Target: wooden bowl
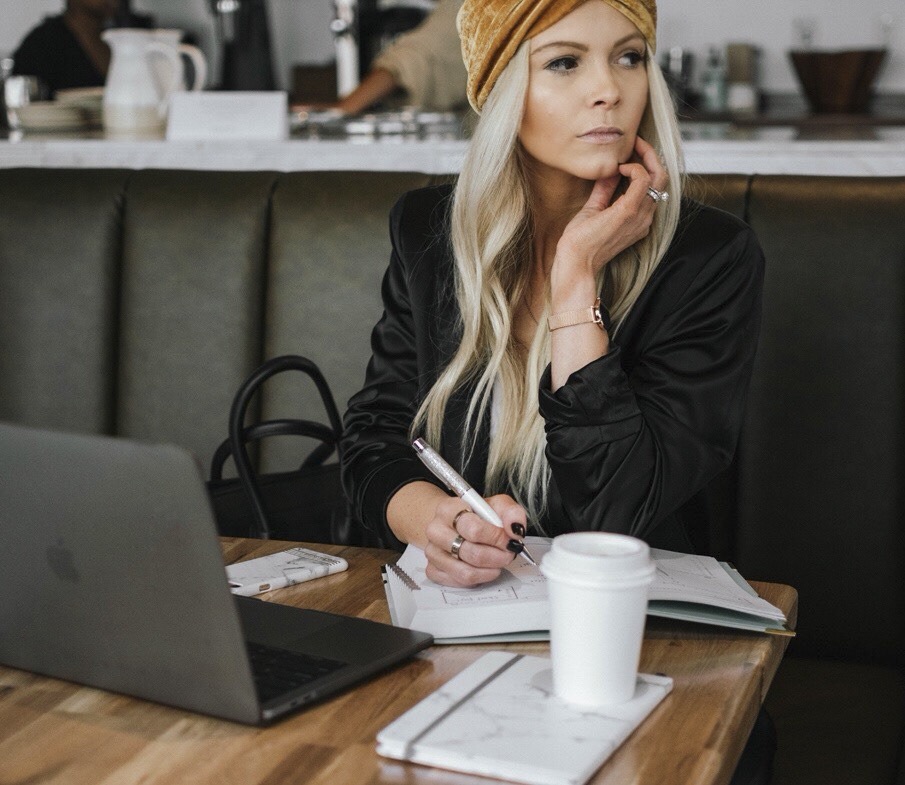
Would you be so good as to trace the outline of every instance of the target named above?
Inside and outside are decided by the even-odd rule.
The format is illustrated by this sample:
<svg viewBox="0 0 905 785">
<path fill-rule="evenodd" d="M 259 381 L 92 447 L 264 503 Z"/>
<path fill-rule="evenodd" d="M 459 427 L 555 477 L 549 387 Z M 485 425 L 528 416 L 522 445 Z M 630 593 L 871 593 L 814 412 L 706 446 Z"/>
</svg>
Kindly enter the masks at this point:
<svg viewBox="0 0 905 785">
<path fill-rule="evenodd" d="M 872 95 L 872 87 L 886 55 L 886 49 L 865 49 L 859 50 L 825 51 L 793 51 L 789 53 L 796 73 L 812 111 L 818 114 L 828 113 L 861 114 L 868 112 Z"/>
</svg>

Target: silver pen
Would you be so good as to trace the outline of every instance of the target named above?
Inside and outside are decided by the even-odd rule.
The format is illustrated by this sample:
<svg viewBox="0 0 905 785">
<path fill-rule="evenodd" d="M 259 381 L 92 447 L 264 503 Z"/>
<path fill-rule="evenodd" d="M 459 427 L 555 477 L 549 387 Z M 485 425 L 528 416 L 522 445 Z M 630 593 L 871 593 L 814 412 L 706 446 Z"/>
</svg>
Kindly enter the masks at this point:
<svg viewBox="0 0 905 785">
<path fill-rule="evenodd" d="M 504 528 L 503 522 L 498 515 L 482 496 L 470 486 L 464 478 L 460 475 L 432 448 L 428 445 L 424 439 L 418 438 L 412 444 L 419 458 L 431 472 L 468 505 L 475 514 L 485 521 L 499 528 Z M 516 539 L 509 539 L 508 550 L 522 556 L 532 565 L 537 566 L 537 563 L 527 550 L 523 542 Z"/>
</svg>

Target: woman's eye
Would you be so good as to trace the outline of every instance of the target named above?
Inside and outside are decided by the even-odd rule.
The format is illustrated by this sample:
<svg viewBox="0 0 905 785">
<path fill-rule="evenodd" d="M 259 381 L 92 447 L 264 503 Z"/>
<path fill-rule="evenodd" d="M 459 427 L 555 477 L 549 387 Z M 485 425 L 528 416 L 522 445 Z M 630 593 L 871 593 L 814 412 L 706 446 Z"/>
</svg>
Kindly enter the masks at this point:
<svg viewBox="0 0 905 785">
<path fill-rule="evenodd" d="M 645 57 L 643 52 L 636 51 L 631 51 L 621 54 L 618 60 L 619 64 L 628 67 L 636 67 L 644 61 Z"/>
<path fill-rule="evenodd" d="M 578 61 L 576 57 L 572 56 L 562 56 L 551 61 L 545 66 L 546 70 L 558 72 L 567 72 L 577 67 Z"/>
</svg>

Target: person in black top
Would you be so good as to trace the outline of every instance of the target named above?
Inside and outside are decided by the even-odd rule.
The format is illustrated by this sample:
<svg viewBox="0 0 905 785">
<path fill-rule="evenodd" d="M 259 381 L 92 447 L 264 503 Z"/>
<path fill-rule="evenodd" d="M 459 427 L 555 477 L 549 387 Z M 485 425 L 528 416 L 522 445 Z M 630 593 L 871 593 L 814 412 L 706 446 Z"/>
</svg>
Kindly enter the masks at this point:
<svg viewBox="0 0 905 785">
<path fill-rule="evenodd" d="M 760 327 L 765 258 L 751 228 L 733 216 L 684 198 L 681 140 L 671 95 L 653 56 L 656 43 L 656 0 L 465 0 L 458 18 L 471 104 L 480 117 L 455 186 L 440 185 L 409 192 L 398 201 L 390 217 L 392 254 L 383 285 L 384 314 L 372 333 L 372 353 L 363 389 L 349 401 L 341 447 L 343 481 L 354 518 L 388 545 L 402 550 L 408 542 L 425 550 L 430 580 L 465 588 L 493 581 L 515 556 L 506 546 L 529 532 L 551 536 L 577 530 L 616 531 L 642 538 L 655 547 L 693 552 L 689 525 L 694 519 L 693 497 L 730 464 L 739 438 Z M 486 523 L 421 465 L 410 442 L 423 435 L 496 511 L 505 528 Z M 731 780 L 733 785 L 768 783 L 776 733 L 762 711 Z"/>
<path fill-rule="evenodd" d="M 65 10 L 61 15 L 49 17 L 27 34 L 13 55 L 13 74 L 35 76 L 41 79 L 54 95 L 58 89 L 104 86 L 111 57 L 110 47 L 101 39 L 101 34 L 117 12 L 118 0 L 67 0 Z"/>
<path fill-rule="evenodd" d="M 764 259 L 751 228 L 731 215 L 682 198 L 681 141 L 674 108 L 654 57 L 656 0 L 465 0 L 459 19 L 470 101 L 480 116 L 455 188 L 437 186 L 409 193 L 395 205 L 390 223 L 393 252 L 383 288 L 385 311 L 372 336 L 372 353 L 363 390 L 349 401 L 342 450 L 344 483 L 355 519 L 393 548 L 412 543 L 424 549 L 432 581 L 462 587 L 492 581 L 513 558 L 507 544 L 529 532 L 551 536 L 580 529 L 619 532 L 642 538 L 655 547 L 690 552 L 691 499 L 730 464 L 738 441 L 759 331 Z M 424 436 L 495 509 L 506 528 L 486 524 L 426 471 L 410 446 L 415 436 Z"/>
</svg>

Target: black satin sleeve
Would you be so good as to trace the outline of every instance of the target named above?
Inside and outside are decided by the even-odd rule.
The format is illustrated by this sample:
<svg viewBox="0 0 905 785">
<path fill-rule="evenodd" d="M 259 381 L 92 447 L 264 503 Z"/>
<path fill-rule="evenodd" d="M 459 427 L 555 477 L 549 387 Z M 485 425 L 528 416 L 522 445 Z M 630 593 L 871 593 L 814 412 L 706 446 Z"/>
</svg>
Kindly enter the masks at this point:
<svg viewBox="0 0 905 785">
<path fill-rule="evenodd" d="M 547 519 L 550 532 L 593 529 L 620 532 L 649 539 L 652 531 L 731 462 L 739 435 L 759 330 L 764 267 L 762 252 L 751 230 L 736 219 L 709 211 L 681 229 L 682 234 L 612 341 L 610 353 L 573 373 L 561 388 L 552 393 L 549 366 L 540 383 L 539 404 L 547 435 L 546 455 L 554 478 Z"/>
<path fill-rule="evenodd" d="M 430 370 L 434 364 L 430 356 L 430 326 L 425 322 L 430 309 L 422 306 L 413 310 L 410 287 L 422 279 L 408 267 L 420 254 L 410 246 L 417 244 L 405 227 L 415 226 L 426 231 L 430 221 L 419 213 L 430 207 L 414 193 L 403 196 L 390 214 L 391 260 L 382 284 L 383 315 L 371 334 L 372 357 L 368 363 L 364 388 L 351 398 L 345 416 L 342 443 L 342 480 L 355 522 L 376 534 L 384 544 L 401 550 L 404 546 L 391 531 L 386 521 L 386 508 L 394 493 L 404 485 L 417 480 L 424 480 L 443 487 L 417 458 L 409 442 L 409 429 L 421 400 L 436 376 Z M 418 290 L 436 288 L 431 280 L 424 280 Z"/>
</svg>

